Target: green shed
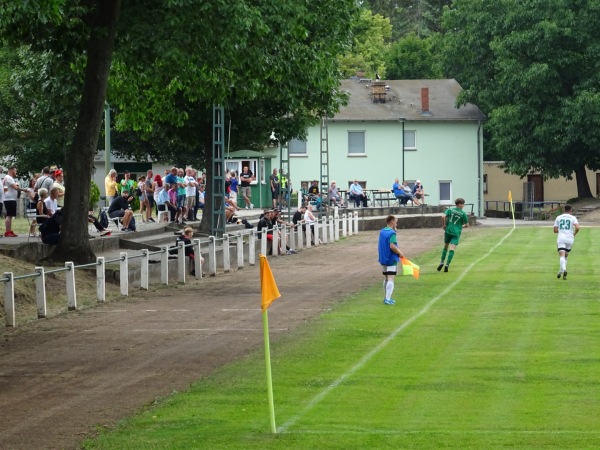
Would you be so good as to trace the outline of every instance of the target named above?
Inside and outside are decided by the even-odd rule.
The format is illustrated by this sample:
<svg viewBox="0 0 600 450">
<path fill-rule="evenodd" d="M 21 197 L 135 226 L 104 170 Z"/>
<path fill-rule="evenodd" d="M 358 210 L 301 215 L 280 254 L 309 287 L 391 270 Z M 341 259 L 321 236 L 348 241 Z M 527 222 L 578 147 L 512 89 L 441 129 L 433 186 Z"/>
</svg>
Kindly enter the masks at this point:
<svg viewBox="0 0 600 450">
<path fill-rule="evenodd" d="M 269 149 L 263 152 L 251 150 L 239 150 L 225 153 L 225 167 L 227 172 L 234 171 L 238 177 L 242 171 L 244 166 L 248 166 L 249 170 L 255 175 L 256 179 L 251 185 L 251 201 L 255 208 L 266 208 L 271 207 L 271 194 L 269 182 L 268 183 L 269 176 L 272 172 L 272 158 L 279 156 L 275 153 L 279 150 L 273 150 Z M 243 209 L 246 205 L 242 196 L 238 194 L 238 205 Z"/>
</svg>

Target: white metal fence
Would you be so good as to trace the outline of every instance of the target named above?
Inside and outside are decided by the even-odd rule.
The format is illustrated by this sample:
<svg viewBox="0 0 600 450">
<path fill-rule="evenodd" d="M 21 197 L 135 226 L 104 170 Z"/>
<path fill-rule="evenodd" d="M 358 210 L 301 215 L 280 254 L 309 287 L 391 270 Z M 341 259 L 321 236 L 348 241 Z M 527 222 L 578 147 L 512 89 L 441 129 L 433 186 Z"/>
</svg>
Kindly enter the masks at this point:
<svg viewBox="0 0 600 450">
<path fill-rule="evenodd" d="M 54 273 L 65 272 L 66 280 L 67 310 L 77 310 L 76 269 L 96 267 L 96 295 L 98 303 L 106 300 L 106 263 L 118 263 L 120 274 L 120 295 L 129 296 L 129 261 L 136 259 L 141 259 L 140 278 L 140 289 L 148 290 L 151 274 L 149 268 L 150 256 L 160 255 L 160 284 L 169 285 L 169 260 L 170 250 L 177 249 L 178 274 L 177 281 L 185 284 L 188 271 L 184 245 L 181 241 L 178 246 L 164 246 L 155 252 L 144 249 L 139 253 L 132 255 L 126 252 L 121 252 L 118 258 L 106 260 L 99 256 L 95 262 L 76 266 L 73 262 L 66 262 L 64 267 L 47 270 L 43 267 L 35 267 L 34 272 L 28 274 L 15 276 L 12 272 L 5 272 L 0 280 L 4 285 L 4 300 L 5 322 L 7 327 L 16 327 L 15 304 L 15 282 L 35 277 L 37 318 L 47 318 L 46 275 Z M 273 257 L 286 256 L 286 248 L 296 251 L 334 242 L 346 237 L 358 233 L 358 212 L 340 215 L 324 217 L 314 222 L 314 228 L 304 223 L 297 226 L 274 227 L 271 248 Z M 245 230 L 232 235 L 226 234 L 221 238 L 211 236 L 203 242 L 199 239 L 193 239 L 191 246 L 194 251 L 195 279 L 202 279 L 203 274 L 201 261 L 203 248 L 207 246 L 205 264 L 209 276 L 216 276 L 218 271 L 217 244 L 221 244 L 222 256 L 221 262 L 223 273 L 231 271 L 231 258 L 230 247 L 232 239 L 235 239 L 237 252 L 237 269 L 243 269 L 247 261 L 250 266 L 256 265 L 256 239 L 260 241 L 260 254 L 267 254 L 268 241 L 266 229 L 259 232 L 252 230 Z M 244 241 L 248 243 L 248 256 L 244 254 Z"/>
</svg>

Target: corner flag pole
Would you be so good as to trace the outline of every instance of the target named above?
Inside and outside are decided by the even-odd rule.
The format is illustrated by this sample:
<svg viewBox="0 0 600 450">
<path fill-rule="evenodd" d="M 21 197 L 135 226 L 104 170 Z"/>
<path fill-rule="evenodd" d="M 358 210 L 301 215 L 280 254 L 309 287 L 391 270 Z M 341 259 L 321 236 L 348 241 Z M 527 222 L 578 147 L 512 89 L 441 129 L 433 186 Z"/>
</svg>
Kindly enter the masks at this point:
<svg viewBox="0 0 600 450">
<path fill-rule="evenodd" d="M 269 332 L 268 321 L 268 311 L 264 311 L 263 314 L 264 346 L 265 348 L 265 360 L 267 380 L 268 401 L 269 405 L 270 419 L 270 424 L 272 433 L 276 434 L 277 432 L 275 419 L 274 402 L 272 380 L 271 366 L 270 355 Z"/>
<path fill-rule="evenodd" d="M 510 207 L 512 216 L 513 224 L 513 228 L 516 228 L 515 215 L 514 210 L 514 206 L 512 197 L 512 193 L 509 189 L 508 198 L 508 199 L 510 203 Z"/>
<path fill-rule="evenodd" d="M 265 255 L 259 254 L 260 264 L 261 298 L 261 309 L 263 313 L 263 326 L 264 336 L 265 358 L 267 381 L 268 398 L 269 406 L 271 431 L 275 434 L 277 433 L 275 417 L 271 368 L 270 353 L 268 318 L 268 308 L 272 302 L 281 296 L 276 285 L 273 275 Z"/>
</svg>

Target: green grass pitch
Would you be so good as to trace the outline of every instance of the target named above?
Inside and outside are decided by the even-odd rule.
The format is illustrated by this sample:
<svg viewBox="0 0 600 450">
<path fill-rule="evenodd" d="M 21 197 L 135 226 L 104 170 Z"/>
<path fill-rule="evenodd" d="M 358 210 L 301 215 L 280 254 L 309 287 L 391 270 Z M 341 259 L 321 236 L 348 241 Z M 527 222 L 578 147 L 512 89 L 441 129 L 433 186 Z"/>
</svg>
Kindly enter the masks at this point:
<svg viewBox="0 0 600 450">
<path fill-rule="evenodd" d="M 551 227 L 476 229 L 464 235 L 448 273 L 437 273 L 439 249 L 413 261 L 421 266 L 421 280 L 401 276 L 396 279 L 395 306 L 383 306 L 381 281 L 343 302 L 340 306 L 271 344 L 277 435 L 270 432 L 263 352 L 217 370 L 182 393 L 170 396 L 122 423 L 118 428 L 85 443 L 85 448 L 118 449 L 156 449 L 225 448 L 230 449 L 487 448 L 598 448 L 600 444 L 600 306 L 599 279 L 600 228 L 583 228 L 577 237 L 568 265 L 569 280 L 557 280 L 558 259 Z"/>
</svg>

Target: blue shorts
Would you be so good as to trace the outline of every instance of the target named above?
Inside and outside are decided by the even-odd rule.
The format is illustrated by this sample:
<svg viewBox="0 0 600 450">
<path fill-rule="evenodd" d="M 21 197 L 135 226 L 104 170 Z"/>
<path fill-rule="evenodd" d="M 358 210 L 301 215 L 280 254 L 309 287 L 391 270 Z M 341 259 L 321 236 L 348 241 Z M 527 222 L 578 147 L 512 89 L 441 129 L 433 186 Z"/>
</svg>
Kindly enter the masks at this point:
<svg viewBox="0 0 600 450">
<path fill-rule="evenodd" d="M 177 198 L 177 208 L 183 208 L 185 205 L 186 200 L 186 196 L 185 194 L 183 195 L 178 195 Z"/>
</svg>

